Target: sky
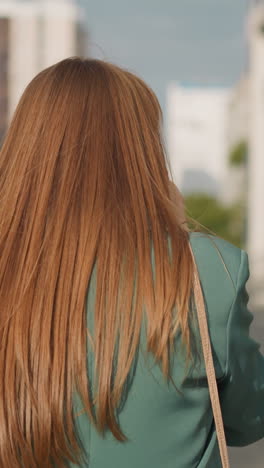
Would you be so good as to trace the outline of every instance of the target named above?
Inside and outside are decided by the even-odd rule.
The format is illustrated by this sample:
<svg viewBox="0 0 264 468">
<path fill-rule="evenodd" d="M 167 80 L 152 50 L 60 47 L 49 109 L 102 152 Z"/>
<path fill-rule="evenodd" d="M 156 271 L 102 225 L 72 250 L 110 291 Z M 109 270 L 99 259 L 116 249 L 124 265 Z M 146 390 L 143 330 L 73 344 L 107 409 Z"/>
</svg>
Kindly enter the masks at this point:
<svg viewBox="0 0 264 468">
<path fill-rule="evenodd" d="M 95 57 L 108 60 L 125 67 L 142 77 L 155 91 L 164 110 L 166 103 L 166 91 L 168 84 L 172 81 L 178 81 L 191 84 L 232 86 L 239 78 L 245 69 L 246 57 L 246 35 L 245 19 L 249 0 L 86 0 L 89 32 L 89 53 Z"/>
</svg>

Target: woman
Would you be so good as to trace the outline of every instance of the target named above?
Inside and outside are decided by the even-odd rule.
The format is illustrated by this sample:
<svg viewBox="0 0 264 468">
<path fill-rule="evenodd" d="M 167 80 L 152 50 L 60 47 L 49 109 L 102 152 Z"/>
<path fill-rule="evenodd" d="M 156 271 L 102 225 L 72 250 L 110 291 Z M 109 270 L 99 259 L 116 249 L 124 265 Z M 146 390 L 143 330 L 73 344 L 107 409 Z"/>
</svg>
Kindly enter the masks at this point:
<svg viewBox="0 0 264 468">
<path fill-rule="evenodd" d="M 248 275 L 247 255 L 223 240 L 189 232 L 184 221 L 179 192 L 172 192 L 161 136 L 161 111 L 155 95 L 138 77 L 113 65 L 99 61 L 75 58 L 65 60 L 41 72 L 27 87 L 19 103 L 2 148 L 0 161 L 1 219 L 0 244 L 1 311 L 0 402 L 0 466 L 7 468 L 36 468 L 74 466 L 97 468 L 219 467 L 219 455 L 192 297 L 193 262 L 190 244 L 195 256 L 205 297 L 227 441 L 231 445 L 245 445 L 264 437 L 264 361 L 255 342 L 249 338 L 249 327 L 252 317 L 247 308 L 245 285 Z"/>
</svg>

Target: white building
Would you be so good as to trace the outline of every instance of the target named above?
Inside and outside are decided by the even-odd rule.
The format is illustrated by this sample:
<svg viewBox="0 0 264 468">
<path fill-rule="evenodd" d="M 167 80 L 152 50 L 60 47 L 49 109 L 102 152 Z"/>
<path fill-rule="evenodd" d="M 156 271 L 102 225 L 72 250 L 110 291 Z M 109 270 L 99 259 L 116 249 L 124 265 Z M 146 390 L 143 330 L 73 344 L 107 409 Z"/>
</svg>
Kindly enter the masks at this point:
<svg viewBox="0 0 264 468">
<path fill-rule="evenodd" d="M 248 180 L 249 178 L 248 219 L 248 249 L 251 261 L 251 268 L 252 286 L 255 291 L 254 295 L 256 304 L 263 307 L 264 305 L 264 1 L 259 1 L 252 9 L 249 19 L 249 94 L 249 145 L 250 151 Z"/>
<path fill-rule="evenodd" d="M 168 150 L 174 179 L 180 190 L 185 194 L 195 192 L 207 193 L 221 198 L 225 198 L 228 163 L 228 135 L 227 131 L 228 113 L 231 90 L 221 87 L 212 87 L 186 86 L 178 84 L 171 84 L 168 90 L 167 99 L 168 121 Z"/>
<path fill-rule="evenodd" d="M 231 97 L 229 105 L 229 115 L 228 134 L 229 144 L 230 148 L 234 147 L 237 143 L 244 140 L 248 140 L 249 113 L 249 80 L 248 75 L 242 76 L 238 83 L 234 87 L 231 92 Z"/>
<path fill-rule="evenodd" d="M 23 90 L 30 80 L 42 69 L 64 58 L 75 55 L 83 55 L 85 51 L 86 35 L 86 20 L 84 11 L 81 6 L 82 1 L 72 0 L 0 0 L 0 98 L 1 102 L 0 111 L 0 139 L 15 108 Z"/>
<path fill-rule="evenodd" d="M 229 155 L 242 144 L 247 147 L 249 136 L 249 82 L 248 75 L 244 75 L 232 90 L 229 106 L 228 129 L 228 153 Z M 226 202 L 230 204 L 242 201 L 245 203 L 247 202 L 247 164 L 236 165 L 232 165 L 230 160 L 226 183 L 228 189 L 226 192 Z"/>
</svg>

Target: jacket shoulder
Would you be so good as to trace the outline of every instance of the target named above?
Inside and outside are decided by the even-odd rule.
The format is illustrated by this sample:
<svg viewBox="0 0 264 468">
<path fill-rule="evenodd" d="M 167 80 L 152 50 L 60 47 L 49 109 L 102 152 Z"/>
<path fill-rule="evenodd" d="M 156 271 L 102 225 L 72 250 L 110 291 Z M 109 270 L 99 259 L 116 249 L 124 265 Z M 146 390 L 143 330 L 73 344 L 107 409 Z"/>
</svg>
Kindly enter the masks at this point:
<svg viewBox="0 0 264 468">
<path fill-rule="evenodd" d="M 238 284 L 241 273 L 241 269 L 243 254 L 241 249 L 218 237 L 202 233 L 190 233 L 190 244 L 192 248 L 196 262 L 203 291 L 208 319 L 208 323 L 213 349 L 215 356 L 217 376 L 222 377 L 226 374 L 227 368 L 228 340 L 228 325 L 231 309 L 237 295 Z"/>
<path fill-rule="evenodd" d="M 212 269 L 212 274 L 217 273 L 229 277 L 229 281 L 235 286 L 237 282 L 239 269 L 240 268 L 241 260 L 242 250 L 224 239 L 215 236 L 197 232 L 192 232 L 190 235 L 190 243 L 195 256 L 198 268 L 200 267 L 200 273 L 203 277 L 203 269 L 208 274 Z"/>
</svg>

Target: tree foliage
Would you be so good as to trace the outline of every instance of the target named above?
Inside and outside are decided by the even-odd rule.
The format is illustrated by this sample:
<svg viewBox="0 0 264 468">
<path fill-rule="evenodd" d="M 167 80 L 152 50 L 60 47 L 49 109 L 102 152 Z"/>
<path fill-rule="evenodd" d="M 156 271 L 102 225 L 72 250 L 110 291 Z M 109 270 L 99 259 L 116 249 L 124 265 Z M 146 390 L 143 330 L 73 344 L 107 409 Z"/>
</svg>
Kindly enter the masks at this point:
<svg viewBox="0 0 264 468">
<path fill-rule="evenodd" d="M 211 233 L 215 234 L 236 245 L 242 248 L 244 233 L 244 226 L 243 205 L 238 204 L 228 207 L 224 205 L 217 199 L 209 195 L 201 193 L 195 193 L 185 197 L 186 214 L 188 218 L 189 225 L 192 229 L 199 227 L 199 230 L 206 232 L 211 231 Z"/>
<path fill-rule="evenodd" d="M 243 140 L 239 142 L 233 147 L 233 148 L 230 153 L 229 160 L 230 165 L 233 166 L 237 166 L 235 167 L 241 166 L 245 164 L 247 160 L 248 150 L 248 146 L 247 141 Z"/>
</svg>

